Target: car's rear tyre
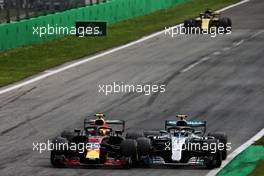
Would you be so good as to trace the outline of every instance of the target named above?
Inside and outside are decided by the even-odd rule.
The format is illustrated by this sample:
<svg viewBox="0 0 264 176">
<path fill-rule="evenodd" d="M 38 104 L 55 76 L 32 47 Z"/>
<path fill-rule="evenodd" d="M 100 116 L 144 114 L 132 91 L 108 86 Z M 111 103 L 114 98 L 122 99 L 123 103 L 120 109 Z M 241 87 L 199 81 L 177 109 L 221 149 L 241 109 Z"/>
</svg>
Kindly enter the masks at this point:
<svg viewBox="0 0 264 176">
<path fill-rule="evenodd" d="M 219 141 L 218 139 L 211 139 L 207 141 L 208 146 L 209 146 L 208 157 L 209 158 L 206 163 L 207 168 L 211 168 L 209 169 L 215 168 L 219 168 L 222 164 L 222 153 L 219 149 L 218 151 Z M 210 148 L 210 147 L 211 146 L 215 146 L 215 148 Z M 215 145 L 210 145 L 212 144 L 213 144 Z"/>
<path fill-rule="evenodd" d="M 193 19 L 187 19 L 189 20 L 185 20 L 184 23 L 184 27 L 195 27 L 196 25 L 195 20 Z"/>
<path fill-rule="evenodd" d="M 212 136 L 219 140 L 224 146 L 223 150 L 221 150 L 222 154 L 222 158 L 224 161 L 227 157 L 227 140 L 228 142 L 227 135 L 224 133 L 220 132 L 216 132 L 214 133 L 209 133 L 208 136 Z"/>
<path fill-rule="evenodd" d="M 229 27 L 231 31 L 232 29 L 232 22 L 230 18 L 226 17 L 221 17 L 219 20 L 219 27 L 223 27 L 225 29 L 225 33 L 229 32 L 228 31 L 228 29 Z"/>
<path fill-rule="evenodd" d="M 139 131 L 136 131 L 132 132 L 127 132 L 126 135 L 126 139 L 138 139 L 136 138 L 144 137 L 144 136 L 143 132 Z"/>
<path fill-rule="evenodd" d="M 222 153 L 219 151 L 217 151 L 212 158 L 212 159 L 209 160 L 206 164 L 207 168 L 211 169 L 215 168 L 219 168 L 222 164 Z"/>
<path fill-rule="evenodd" d="M 137 155 L 137 144 L 136 140 L 132 139 L 126 139 L 122 141 L 120 145 L 120 148 L 122 156 L 129 157 L 133 157 Z"/>
<path fill-rule="evenodd" d="M 126 162 L 127 163 L 123 164 L 123 168 L 125 169 L 129 169 L 133 167 L 132 162 L 132 157 L 127 157 L 124 159 Z"/>
<path fill-rule="evenodd" d="M 191 34 L 194 27 L 196 27 L 196 21 L 193 19 L 189 19 L 184 21 L 185 34 Z"/>
<path fill-rule="evenodd" d="M 54 150 L 52 150 L 50 156 L 50 161 L 52 166 L 57 168 L 61 168 L 66 166 L 65 165 L 62 159 L 58 160 L 60 159 L 57 159 L 57 156 L 60 156 L 62 158 L 65 156 L 60 152 L 58 152 Z"/>
<path fill-rule="evenodd" d="M 64 156 L 65 156 L 64 154 L 66 153 L 66 149 L 60 148 L 61 149 L 57 148 L 54 148 L 51 152 L 50 157 L 50 161 L 52 166 L 55 167 L 65 167 L 64 160 Z M 57 137 L 53 139 L 52 143 L 53 143 L 55 147 L 64 146 L 64 144 L 68 145 L 68 140 L 62 137 Z"/>
<path fill-rule="evenodd" d="M 70 141 L 75 137 L 75 133 L 71 131 L 66 130 L 61 133 L 61 137 L 65 138 L 69 141 Z"/>
<path fill-rule="evenodd" d="M 137 139 L 137 149 L 138 155 L 139 157 L 144 156 L 146 156 L 150 154 L 151 147 L 151 143 L 150 139 L 149 139 L 145 137 L 141 137 Z"/>
<path fill-rule="evenodd" d="M 131 165 L 136 165 L 138 161 L 137 144 L 136 140 L 132 139 L 126 139 L 122 141 L 120 145 L 120 151 L 121 155 L 125 158 L 126 162 L 125 166 L 123 167 L 129 167 L 129 168 L 133 166 Z"/>
</svg>

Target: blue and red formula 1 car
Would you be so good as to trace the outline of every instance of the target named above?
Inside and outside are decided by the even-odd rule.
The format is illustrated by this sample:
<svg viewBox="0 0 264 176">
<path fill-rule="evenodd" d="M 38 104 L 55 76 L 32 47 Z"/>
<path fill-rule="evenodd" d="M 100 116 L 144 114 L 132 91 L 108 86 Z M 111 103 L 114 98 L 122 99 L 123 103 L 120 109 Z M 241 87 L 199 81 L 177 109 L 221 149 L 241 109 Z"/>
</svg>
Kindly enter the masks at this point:
<svg viewBox="0 0 264 176">
<path fill-rule="evenodd" d="M 96 120 L 86 119 L 84 121 L 84 130 L 75 129 L 74 132 L 64 131 L 60 136 L 55 138 L 53 141 L 55 148 L 51 151 L 51 155 L 50 157 L 51 163 L 54 167 L 77 166 L 118 166 L 126 168 L 130 168 L 132 165 L 132 160 L 136 157 L 137 153 L 137 144 L 135 140 L 129 139 L 125 139 L 122 135 L 124 131 L 125 126 L 125 122 L 122 120 L 105 120 L 104 114 L 96 114 Z M 114 129 L 114 127 L 120 128 L 121 125 L 121 129 Z"/>
</svg>

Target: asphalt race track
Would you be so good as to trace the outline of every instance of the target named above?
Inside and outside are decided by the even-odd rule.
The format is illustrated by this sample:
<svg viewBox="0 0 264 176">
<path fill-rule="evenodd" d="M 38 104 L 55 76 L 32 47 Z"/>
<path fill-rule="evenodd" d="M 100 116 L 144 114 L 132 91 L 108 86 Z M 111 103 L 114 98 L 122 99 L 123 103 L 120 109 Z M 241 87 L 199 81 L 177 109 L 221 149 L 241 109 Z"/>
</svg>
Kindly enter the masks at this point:
<svg viewBox="0 0 264 176">
<path fill-rule="evenodd" d="M 253 0 L 249 2 L 223 12 L 224 16 L 230 16 L 233 21 L 233 35 L 213 37 L 202 35 L 184 35 L 173 38 L 162 35 L 133 46 L 60 73 L 15 91 L 0 95 L 0 157 L 0 176 L 12 176 L 16 175 L 23 176 L 33 175 L 43 176 L 106 175 L 169 176 L 205 175 L 210 170 L 187 167 L 167 168 L 137 168 L 129 170 L 113 169 L 88 169 L 78 168 L 58 169 L 51 167 L 49 160 L 49 151 L 40 154 L 36 151 L 32 151 L 32 143 L 45 141 L 54 137 L 64 130 L 82 126 L 84 116 L 98 112 L 104 112 L 111 115 L 110 119 L 126 119 L 127 129 L 148 129 L 164 127 L 164 120 L 179 114 L 187 114 L 192 118 L 208 120 L 208 131 L 225 131 L 232 143 L 232 150 L 234 150 L 253 136 L 264 127 L 264 32 L 264 0 Z M 135 93 L 122 93 L 106 96 L 98 92 L 98 85 L 109 84 L 115 81 L 130 84 L 166 84 L 166 92 L 148 96 Z"/>
</svg>

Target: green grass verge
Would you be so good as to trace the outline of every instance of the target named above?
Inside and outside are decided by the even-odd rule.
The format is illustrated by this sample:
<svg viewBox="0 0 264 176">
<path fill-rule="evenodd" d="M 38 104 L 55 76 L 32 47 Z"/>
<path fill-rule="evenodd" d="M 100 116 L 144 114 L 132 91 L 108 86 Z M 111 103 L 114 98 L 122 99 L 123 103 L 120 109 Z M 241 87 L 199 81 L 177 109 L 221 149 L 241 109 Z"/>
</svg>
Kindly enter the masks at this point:
<svg viewBox="0 0 264 176">
<path fill-rule="evenodd" d="M 66 62 L 81 58 L 88 55 L 124 44 L 140 38 L 144 36 L 163 29 L 167 26 L 171 26 L 177 24 L 190 17 L 196 16 L 206 8 L 219 9 L 223 7 L 234 3 L 241 0 L 191 0 L 188 2 L 169 9 L 157 11 L 153 13 L 140 17 L 117 23 L 109 27 L 108 32 L 108 36 L 104 37 L 92 38 L 93 37 L 78 38 L 74 36 L 68 36 L 61 39 L 49 41 L 15 49 L 0 53 L 0 87 L 20 80 L 45 70 L 59 65 Z"/>
<path fill-rule="evenodd" d="M 251 176 L 263 176 L 264 174 L 264 159 L 260 161 L 259 161 L 256 168 L 255 169 L 251 174 L 248 175 Z"/>
<path fill-rule="evenodd" d="M 264 174 L 264 137 L 262 137 L 252 145 L 247 148 L 243 151 L 237 156 L 216 175 L 218 176 L 263 176 Z"/>
<path fill-rule="evenodd" d="M 264 174 L 264 157 L 263 159 L 259 161 L 256 167 L 252 173 L 248 175 L 251 176 L 263 176 Z M 262 138 L 255 142 L 253 145 L 260 145 L 264 147 L 264 137 L 262 137 Z"/>
<path fill-rule="evenodd" d="M 263 169 L 262 171 L 258 171 L 261 165 L 260 163 L 258 167 L 258 163 L 264 159 L 264 146 L 258 145 L 251 145 L 243 151 L 238 155 L 221 170 L 217 175 L 218 176 L 247 176 L 254 173 L 255 172 L 262 172 L 262 176 L 263 174 Z"/>
</svg>

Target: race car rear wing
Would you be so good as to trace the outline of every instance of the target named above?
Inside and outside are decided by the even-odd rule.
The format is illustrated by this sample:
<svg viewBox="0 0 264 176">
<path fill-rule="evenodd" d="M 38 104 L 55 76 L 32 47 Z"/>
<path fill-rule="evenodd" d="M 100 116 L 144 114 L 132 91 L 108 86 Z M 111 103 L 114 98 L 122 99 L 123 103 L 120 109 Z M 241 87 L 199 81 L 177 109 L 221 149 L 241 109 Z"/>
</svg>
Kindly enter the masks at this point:
<svg viewBox="0 0 264 176">
<path fill-rule="evenodd" d="M 187 122 L 187 126 L 192 128 L 196 128 L 201 127 L 203 128 L 203 133 L 207 132 L 206 131 L 206 121 L 200 121 L 192 120 L 190 121 L 185 121 Z M 165 123 L 165 130 L 169 129 L 167 128 L 170 127 L 177 126 L 177 124 L 178 120 L 166 120 Z"/>
<path fill-rule="evenodd" d="M 123 120 L 106 120 L 105 123 L 111 125 L 122 125 L 122 130 L 120 131 L 124 132 L 125 128 L 125 121 Z M 95 125 L 95 120 L 93 119 L 85 119 L 84 122 L 84 128 L 86 128 L 88 126 Z"/>
</svg>

